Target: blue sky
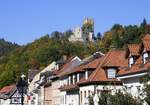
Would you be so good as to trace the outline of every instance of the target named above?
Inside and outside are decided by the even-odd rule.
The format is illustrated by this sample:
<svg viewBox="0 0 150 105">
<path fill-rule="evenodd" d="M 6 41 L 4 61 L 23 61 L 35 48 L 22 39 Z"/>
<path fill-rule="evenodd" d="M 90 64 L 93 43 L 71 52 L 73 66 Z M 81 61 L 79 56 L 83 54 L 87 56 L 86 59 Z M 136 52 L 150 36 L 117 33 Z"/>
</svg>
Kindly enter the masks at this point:
<svg viewBox="0 0 150 105">
<path fill-rule="evenodd" d="M 9 41 L 15 42 L 19 44 L 25 44 L 31 42 L 40 37 L 46 34 L 49 34 L 55 30 L 62 31 L 62 32 L 68 29 L 71 29 L 77 26 L 81 26 L 84 18 L 87 17 L 93 18 L 95 22 L 95 33 L 99 32 L 103 33 L 111 28 L 113 24 L 118 23 L 124 25 L 135 24 L 139 25 L 145 17 L 150 24 L 150 0 L 0 0 L 0 38 L 3 38 Z"/>
</svg>

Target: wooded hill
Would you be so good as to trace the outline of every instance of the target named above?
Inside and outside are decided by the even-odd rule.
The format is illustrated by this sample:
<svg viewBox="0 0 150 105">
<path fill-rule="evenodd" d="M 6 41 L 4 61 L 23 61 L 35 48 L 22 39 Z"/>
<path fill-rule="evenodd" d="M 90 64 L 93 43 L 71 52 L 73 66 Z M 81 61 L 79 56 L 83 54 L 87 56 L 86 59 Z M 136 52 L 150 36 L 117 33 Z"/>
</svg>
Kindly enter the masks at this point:
<svg viewBox="0 0 150 105">
<path fill-rule="evenodd" d="M 139 26 L 137 25 L 121 26 L 123 25 L 117 24 L 113 25 L 111 29 L 106 32 L 102 35 L 100 34 L 102 33 L 98 33 L 95 38 L 95 42 L 89 42 L 85 43 L 79 42 L 70 42 L 68 41 L 68 37 L 72 34 L 71 30 L 65 31 L 67 32 L 62 32 L 54 31 L 53 33 L 45 35 L 42 37 L 38 39 L 33 42 L 23 46 L 18 46 L 17 44 L 13 44 L 2 39 L 0 41 L 0 87 L 13 83 L 16 83 L 18 76 L 22 73 L 28 74 L 27 73 L 30 68 L 36 69 L 40 69 L 41 70 L 53 61 L 55 61 L 60 60 L 65 54 L 68 58 L 75 55 L 76 55 L 82 58 L 84 58 L 92 54 L 97 51 L 100 51 L 104 53 L 113 48 L 121 49 L 125 49 L 127 44 L 130 43 L 139 43 L 141 42 L 141 38 L 144 34 L 149 33 L 150 33 L 150 25 L 146 23 L 148 22 L 144 19 L 142 23 Z M 88 28 L 85 25 L 84 28 Z"/>
</svg>

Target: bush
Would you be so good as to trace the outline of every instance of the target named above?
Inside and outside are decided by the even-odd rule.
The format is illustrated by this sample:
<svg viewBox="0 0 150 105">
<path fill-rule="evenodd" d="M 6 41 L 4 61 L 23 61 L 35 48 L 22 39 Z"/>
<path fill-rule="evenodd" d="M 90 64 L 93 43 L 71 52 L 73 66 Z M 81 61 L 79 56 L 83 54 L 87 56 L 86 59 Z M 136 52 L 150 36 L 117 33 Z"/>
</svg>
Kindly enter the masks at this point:
<svg viewBox="0 0 150 105">
<path fill-rule="evenodd" d="M 117 92 L 117 93 L 113 95 L 107 92 L 101 92 L 101 95 L 99 97 L 99 105 L 142 105 L 142 102 L 140 100 L 133 97 L 129 94 L 127 93 L 123 94 L 122 92 Z M 93 105 L 94 102 L 93 101 L 90 97 L 89 99 L 89 105 Z"/>
</svg>

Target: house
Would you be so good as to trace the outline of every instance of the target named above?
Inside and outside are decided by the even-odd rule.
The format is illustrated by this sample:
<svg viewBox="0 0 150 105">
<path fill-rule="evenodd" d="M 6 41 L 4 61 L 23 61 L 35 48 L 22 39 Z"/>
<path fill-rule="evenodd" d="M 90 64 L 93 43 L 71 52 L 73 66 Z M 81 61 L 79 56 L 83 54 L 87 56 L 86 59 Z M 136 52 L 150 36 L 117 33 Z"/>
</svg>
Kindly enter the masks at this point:
<svg viewBox="0 0 150 105">
<path fill-rule="evenodd" d="M 65 82 L 65 79 L 62 79 L 62 83 L 60 89 L 63 99 L 62 97 L 62 102 L 63 104 L 61 105 L 80 105 L 78 104 L 82 105 L 82 102 L 81 102 L 83 98 L 80 93 L 83 93 L 81 92 L 80 91 L 82 87 L 82 86 L 78 84 L 81 83 L 84 79 L 85 81 L 85 77 L 87 79 L 90 74 L 91 76 L 91 74 L 97 67 L 99 65 L 100 59 L 102 59 L 103 54 L 96 52 L 98 53 L 96 53 L 89 57 L 81 61 L 83 62 L 78 66 L 74 68 L 69 72 L 66 73 L 61 77 L 66 78 L 67 78 Z M 88 88 L 82 88 L 84 89 L 89 92 L 90 91 L 86 89 Z M 92 90 L 91 93 L 92 95 Z M 91 87 L 90 89 L 92 89 Z"/>
<path fill-rule="evenodd" d="M 122 88 L 126 91 L 130 93 L 134 96 L 136 97 L 141 96 L 139 95 L 143 92 L 142 91 L 144 85 L 142 81 L 143 81 L 143 77 L 145 77 L 147 76 L 149 72 L 150 62 L 150 35 L 149 34 L 145 35 L 142 39 L 142 43 L 138 44 L 129 44 L 126 51 L 126 58 L 128 61 L 128 67 L 124 68 L 120 68 L 120 72 L 118 73 L 117 78 L 122 81 L 124 87 Z"/>
<path fill-rule="evenodd" d="M 73 68 L 77 66 L 81 63 L 81 59 L 78 57 L 74 57 L 72 58 L 71 58 L 65 63 L 61 69 L 55 72 L 54 71 L 55 76 L 56 77 L 52 78 L 52 90 L 53 90 L 52 92 L 53 96 L 52 94 L 53 99 L 53 103 L 51 104 L 55 105 L 59 105 L 63 104 L 63 100 L 64 100 L 66 99 L 62 96 L 66 93 L 62 93 L 59 88 L 61 88 L 59 87 L 63 84 L 66 84 L 68 80 L 69 79 L 63 76 L 63 75 L 67 73 L 68 72 L 70 72 Z"/>
<path fill-rule="evenodd" d="M 126 66 L 125 61 L 126 60 L 121 58 L 124 56 L 125 56 L 125 52 L 121 50 L 110 50 L 106 55 L 101 57 L 101 58 L 94 60 L 96 61 L 90 62 L 87 66 L 86 64 L 85 71 L 85 75 L 78 84 L 80 93 L 80 105 L 83 105 L 88 104 L 88 100 L 89 96 L 93 96 L 92 97 L 96 94 L 100 95 L 103 92 L 109 92 L 113 94 L 117 91 L 121 90 L 122 86 L 122 82 L 116 79 L 116 76 L 119 70 L 120 65 L 121 67 Z"/>
<path fill-rule="evenodd" d="M 28 105 L 40 105 L 38 104 L 43 105 L 44 103 L 44 87 L 43 85 L 45 81 L 46 76 L 45 78 L 43 75 L 43 73 L 46 72 L 50 72 L 54 70 L 57 70 L 58 68 L 58 64 L 55 62 L 53 62 L 50 64 L 45 68 L 41 71 L 36 74 L 31 80 L 32 81 L 28 80 L 29 81 L 28 92 L 29 97 L 30 97 L 28 101 Z M 30 80 L 30 77 L 29 78 Z"/>
<path fill-rule="evenodd" d="M 0 105 L 21 105 L 21 96 L 18 91 L 15 84 L 14 84 L 7 86 L 3 87 L 0 91 Z"/>
<path fill-rule="evenodd" d="M 60 79 L 61 81 L 60 76 L 66 73 L 67 72 L 68 72 L 74 68 L 74 67 L 79 65 L 81 61 L 80 58 L 76 57 L 72 57 L 64 62 L 62 66 L 58 69 L 52 70 L 48 70 L 48 71 L 44 69 L 45 70 L 43 70 L 38 74 L 39 76 L 40 77 L 33 82 L 37 84 L 38 84 L 37 88 L 34 89 L 35 93 L 37 90 L 36 96 L 37 94 L 38 100 L 36 101 L 41 102 L 37 104 L 44 105 L 60 105 L 61 103 L 61 96 L 59 88 L 61 83 L 60 81 Z"/>
</svg>

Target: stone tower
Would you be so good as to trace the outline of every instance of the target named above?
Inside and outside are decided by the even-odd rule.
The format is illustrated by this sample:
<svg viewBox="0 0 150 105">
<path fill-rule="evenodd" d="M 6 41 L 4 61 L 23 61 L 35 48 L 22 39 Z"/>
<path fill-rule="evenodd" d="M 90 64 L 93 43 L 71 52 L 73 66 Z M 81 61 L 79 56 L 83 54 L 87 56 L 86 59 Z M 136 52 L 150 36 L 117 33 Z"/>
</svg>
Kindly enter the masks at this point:
<svg viewBox="0 0 150 105">
<path fill-rule="evenodd" d="M 84 40 L 85 41 L 94 41 L 94 20 L 90 18 L 85 18 L 83 21 L 82 30 L 83 34 L 82 32 L 82 36 Z"/>
</svg>

